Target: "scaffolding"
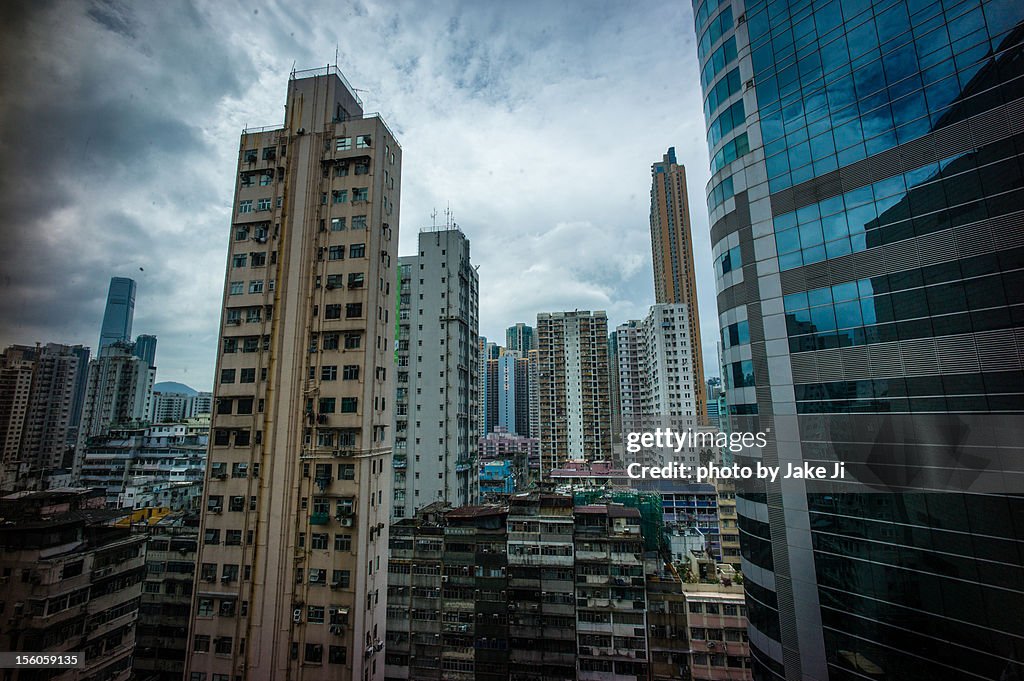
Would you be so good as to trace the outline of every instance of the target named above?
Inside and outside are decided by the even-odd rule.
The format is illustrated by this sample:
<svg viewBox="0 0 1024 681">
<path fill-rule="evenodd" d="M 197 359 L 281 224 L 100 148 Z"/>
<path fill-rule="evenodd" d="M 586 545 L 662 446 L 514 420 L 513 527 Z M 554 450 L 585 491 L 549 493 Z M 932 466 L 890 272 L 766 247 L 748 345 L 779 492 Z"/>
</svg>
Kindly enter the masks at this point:
<svg viewBox="0 0 1024 681">
<path fill-rule="evenodd" d="M 592 490 L 577 490 L 574 495 L 574 505 L 589 505 L 603 503 L 616 503 L 631 508 L 635 508 L 639 510 L 641 518 L 641 535 L 644 540 L 645 551 L 659 551 L 663 543 L 664 523 L 662 498 L 659 493 L 647 491 L 630 491 L 599 489 Z"/>
</svg>

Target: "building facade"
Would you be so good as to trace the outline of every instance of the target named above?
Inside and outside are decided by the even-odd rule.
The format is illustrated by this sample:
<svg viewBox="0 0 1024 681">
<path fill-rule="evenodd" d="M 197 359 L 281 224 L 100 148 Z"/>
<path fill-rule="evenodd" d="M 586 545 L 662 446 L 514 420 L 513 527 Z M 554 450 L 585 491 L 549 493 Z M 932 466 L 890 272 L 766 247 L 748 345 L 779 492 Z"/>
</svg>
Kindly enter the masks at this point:
<svg viewBox="0 0 1024 681">
<path fill-rule="evenodd" d="M 470 260 L 470 242 L 459 229 L 419 232 L 418 255 L 400 258 L 399 277 L 401 295 L 398 326 L 398 372 L 396 384 L 394 486 L 393 514 L 396 518 L 413 517 L 417 508 L 439 501 L 459 506 L 475 503 L 478 493 L 476 462 L 477 434 L 475 415 L 480 380 L 477 371 L 478 308 L 479 294 L 477 273 Z M 409 302 L 404 298 L 408 288 Z"/>
<path fill-rule="evenodd" d="M 392 494 L 392 417 L 394 401 L 394 349 L 401 148 L 380 116 L 364 114 L 360 100 L 336 67 L 293 73 L 289 82 L 284 126 L 246 130 L 241 137 L 225 281 L 212 422 L 191 647 L 186 672 L 201 677 L 283 678 L 300 674 L 308 678 L 383 679 L 388 524 Z M 225 602 L 235 602 L 235 617 L 217 617 Z M 212 600 L 213 612 L 201 607 Z"/>
<path fill-rule="evenodd" d="M 993 445 L 1001 414 L 1023 410 L 1020 323 L 1024 174 L 1021 167 L 1022 49 L 1024 6 L 1011 1 L 817 3 L 706 0 L 693 3 L 712 177 L 707 188 L 729 417 L 761 431 L 786 422 L 792 435 L 763 449 L 766 464 L 798 464 L 816 454 L 800 432 L 812 414 L 917 425 L 972 418 L 982 452 Z M 741 493 L 737 503 L 755 679 L 996 678 L 1021 674 L 1017 613 L 1024 604 L 1022 585 L 951 566 L 985 566 L 992 575 L 1017 574 L 1019 565 L 997 547 L 1019 544 L 1021 530 L 1006 520 L 1021 514 L 1021 497 L 966 494 L 810 494 L 802 482 Z M 948 447 L 941 428 L 918 431 Z M 953 602 L 980 606 L 950 609 Z"/>
<path fill-rule="evenodd" d="M 97 356 L 107 346 L 117 342 L 131 342 L 136 292 L 136 282 L 130 278 L 118 277 L 112 277 L 110 281 L 97 350 Z"/>
<path fill-rule="evenodd" d="M 82 346 L 70 346 L 50 343 L 44 346 L 10 346 L 0 359 L 0 459 L 2 463 L 0 489 L 11 491 L 18 489 L 42 489 L 42 479 L 46 472 L 71 465 L 71 448 L 77 436 L 77 426 L 81 415 L 82 401 L 81 396 L 86 380 L 89 349 Z"/>
<path fill-rule="evenodd" d="M 117 681 L 130 679 L 146 554 L 146 537 L 132 535 L 129 526 L 115 524 L 125 512 L 104 509 L 103 497 L 83 488 L 52 491 L 19 492 L 0 498 L 0 515 L 5 519 L 0 528 L 0 576 L 3 598 L 3 618 L 0 625 L 0 648 L 9 652 L 58 654 L 76 652 L 84 654 L 81 667 L 49 674 L 45 677 L 65 681 L 82 678 L 100 678 Z M 39 678 L 38 670 L 7 670 L 11 681 Z"/>
<path fill-rule="evenodd" d="M 506 349 L 522 353 L 522 357 L 528 352 L 536 348 L 535 337 L 535 332 L 534 328 L 524 323 L 518 323 L 507 328 L 506 333 Z"/>
<path fill-rule="evenodd" d="M 607 330 L 607 315 L 602 311 L 539 313 L 537 327 L 538 351 L 538 401 L 542 462 L 542 471 L 560 467 L 569 460 L 609 460 L 611 456 L 611 425 Z"/>
<path fill-rule="evenodd" d="M 706 412 L 706 403 L 697 293 L 693 254 L 692 231 L 687 193 L 685 167 L 678 164 L 674 148 L 670 148 L 660 162 L 652 165 L 652 178 L 650 219 L 655 285 L 655 300 L 657 304 L 686 305 L 687 323 L 693 341 L 689 346 L 690 364 L 696 380 L 693 391 L 696 412 L 702 419 Z"/>
</svg>

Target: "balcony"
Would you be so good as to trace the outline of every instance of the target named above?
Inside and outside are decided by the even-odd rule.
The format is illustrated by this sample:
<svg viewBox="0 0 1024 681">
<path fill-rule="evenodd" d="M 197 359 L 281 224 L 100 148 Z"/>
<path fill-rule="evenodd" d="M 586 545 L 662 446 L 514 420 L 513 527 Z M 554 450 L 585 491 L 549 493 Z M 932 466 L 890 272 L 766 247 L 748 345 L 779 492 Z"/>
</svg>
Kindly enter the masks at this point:
<svg viewBox="0 0 1024 681">
<path fill-rule="evenodd" d="M 329 523 L 330 519 L 330 514 L 326 512 L 313 512 L 310 517 L 310 525 L 325 525 Z"/>
</svg>

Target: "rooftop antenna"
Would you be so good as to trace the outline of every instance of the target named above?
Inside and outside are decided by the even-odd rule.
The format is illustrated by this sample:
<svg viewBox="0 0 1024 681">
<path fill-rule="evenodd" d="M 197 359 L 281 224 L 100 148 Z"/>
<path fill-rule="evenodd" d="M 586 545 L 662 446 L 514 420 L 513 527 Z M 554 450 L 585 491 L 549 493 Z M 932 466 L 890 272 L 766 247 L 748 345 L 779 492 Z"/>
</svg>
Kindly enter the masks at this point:
<svg viewBox="0 0 1024 681">
<path fill-rule="evenodd" d="M 335 58 L 334 63 L 336 71 L 338 70 L 339 48 L 339 46 L 337 42 L 336 45 Z"/>
<path fill-rule="evenodd" d="M 437 212 L 435 207 L 432 211 L 431 215 L 432 221 L 432 231 L 436 231 L 437 227 L 436 220 L 437 216 Z"/>
</svg>

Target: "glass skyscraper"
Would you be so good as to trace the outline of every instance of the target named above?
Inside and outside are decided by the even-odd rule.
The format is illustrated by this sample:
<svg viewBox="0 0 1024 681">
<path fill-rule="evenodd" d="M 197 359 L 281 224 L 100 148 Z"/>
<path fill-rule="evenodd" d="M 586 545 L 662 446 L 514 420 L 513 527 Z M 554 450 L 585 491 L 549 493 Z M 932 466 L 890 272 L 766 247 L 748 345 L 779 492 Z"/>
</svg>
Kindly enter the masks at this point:
<svg viewBox="0 0 1024 681">
<path fill-rule="evenodd" d="M 799 425 L 799 437 L 770 442 L 761 455 L 771 466 L 815 457 L 802 428 L 808 417 L 893 416 L 912 419 L 1018 415 L 1024 412 L 1024 123 L 1024 4 L 1018 0 L 694 0 L 694 18 L 712 175 L 707 190 L 729 413 L 765 430 L 788 418 Z M 1021 679 L 1024 650 L 1024 498 L 1010 494 L 929 493 L 825 495 L 788 483 L 746 493 L 738 501 L 752 653 L 756 679 Z"/>
<path fill-rule="evenodd" d="M 103 348 L 119 341 L 130 341 L 133 322 L 136 288 L 136 282 L 130 278 L 112 277 L 110 282 L 97 353 Z"/>
</svg>

